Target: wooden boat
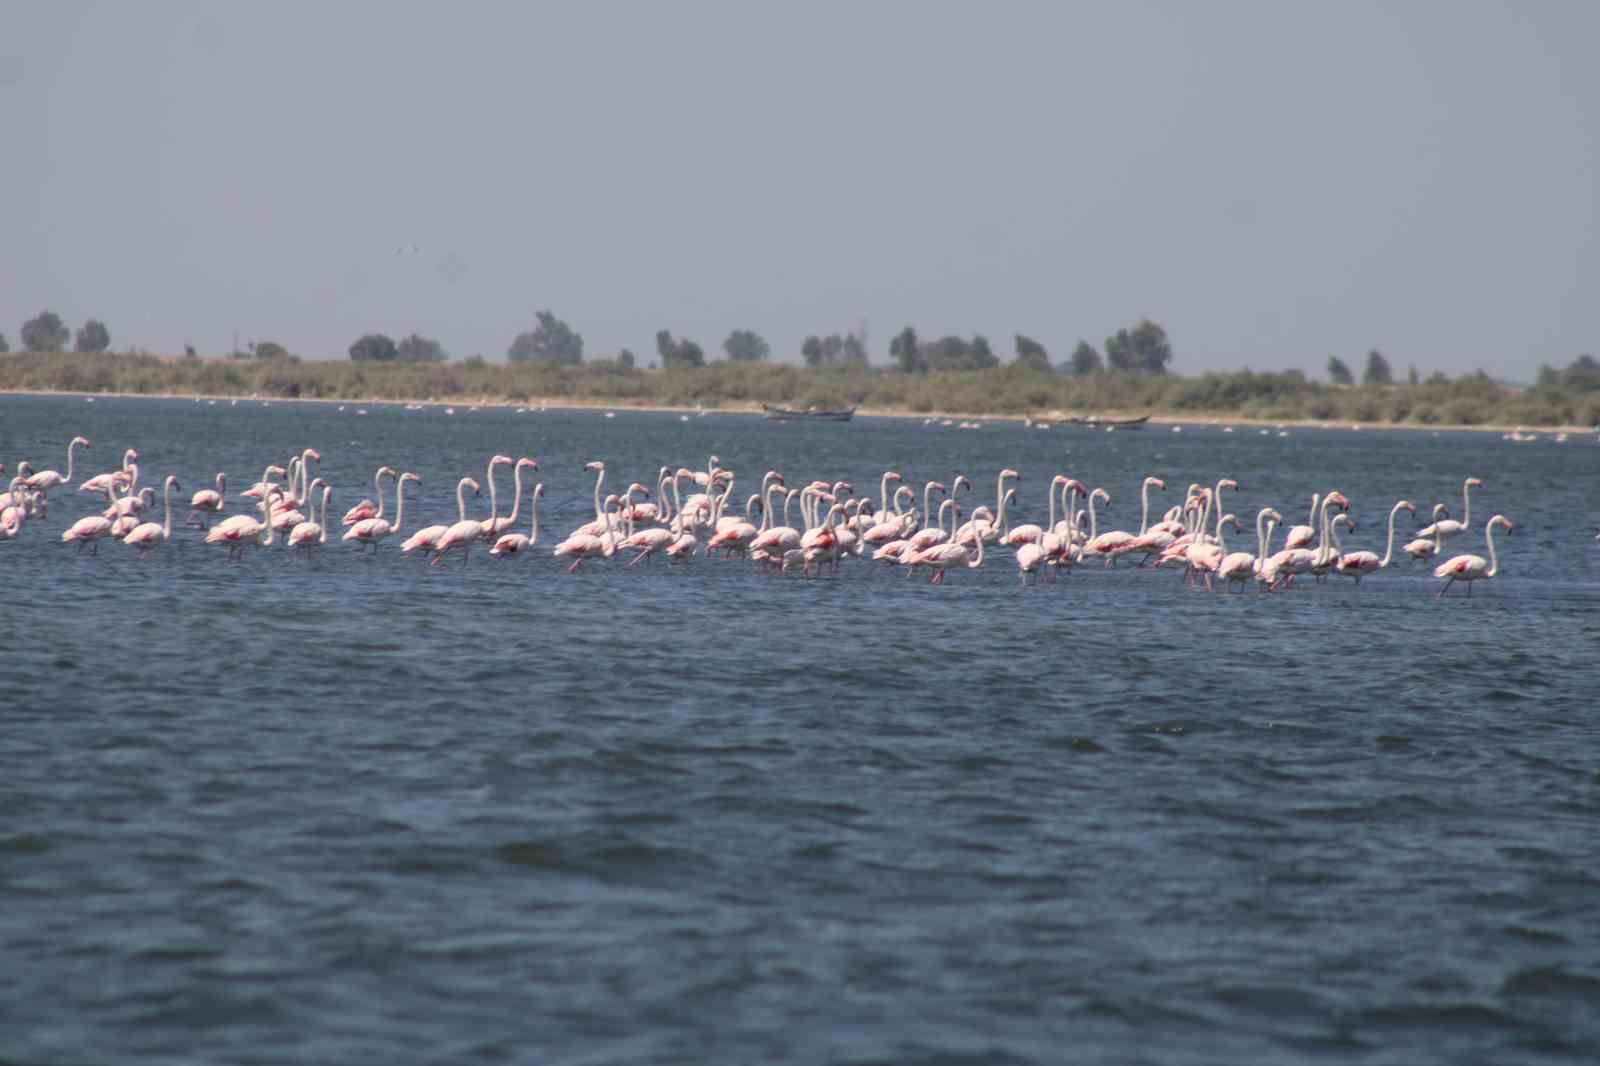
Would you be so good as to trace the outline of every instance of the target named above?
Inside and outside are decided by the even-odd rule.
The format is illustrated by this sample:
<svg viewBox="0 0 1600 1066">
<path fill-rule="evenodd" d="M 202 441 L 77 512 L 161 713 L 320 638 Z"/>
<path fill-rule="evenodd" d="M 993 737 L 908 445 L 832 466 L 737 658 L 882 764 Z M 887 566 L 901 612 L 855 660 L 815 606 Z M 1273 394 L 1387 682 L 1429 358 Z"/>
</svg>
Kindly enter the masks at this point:
<svg viewBox="0 0 1600 1066">
<path fill-rule="evenodd" d="M 1067 419 L 1070 424 L 1094 427 L 1111 427 L 1133 429 L 1142 428 L 1149 420 L 1149 415 L 1134 418 L 1120 419 L 1103 418 L 1092 416 L 1074 416 Z"/>
<path fill-rule="evenodd" d="M 768 420 L 781 421 L 806 421 L 847 422 L 851 420 L 855 411 L 854 407 L 836 410 L 824 410 L 813 407 L 804 409 L 793 409 L 763 404 L 764 418 Z"/>
</svg>

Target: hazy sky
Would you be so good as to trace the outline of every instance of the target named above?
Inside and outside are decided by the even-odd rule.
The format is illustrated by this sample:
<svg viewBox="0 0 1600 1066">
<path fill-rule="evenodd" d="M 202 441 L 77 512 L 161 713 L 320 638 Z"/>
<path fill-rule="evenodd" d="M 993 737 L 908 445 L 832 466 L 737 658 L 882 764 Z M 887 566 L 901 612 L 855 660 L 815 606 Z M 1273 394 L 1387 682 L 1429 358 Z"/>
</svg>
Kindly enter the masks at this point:
<svg viewBox="0 0 1600 1066">
<path fill-rule="evenodd" d="M 651 358 L 657 328 L 696 339 L 711 353 L 732 328 L 754 328 L 791 360 L 805 335 L 868 326 L 874 362 L 904 323 L 925 335 L 983 332 L 1007 358 L 1018 330 L 1045 342 L 1054 359 L 1148 315 L 1170 330 L 1178 369 L 1322 367 L 1331 352 L 1355 363 L 1376 345 L 1397 365 L 1531 378 L 1534 367 L 1600 349 L 1600 253 L 1595 242 L 1600 6 L 1593 3 L 960 3 L 950 2 L 280 3 L 7 3 L 0 7 L 0 327 L 15 348 L 19 323 L 41 309 L 106 320 L 116 345 L 221 353 L 239 339 L 275 340 L 306 356 L 337 356 L 363 331 L 434 335 L 454 354 L 499 357 L 537 309 L 550 308 L 584 334 L 590 356 L 627 348 Z"/>
</svg>

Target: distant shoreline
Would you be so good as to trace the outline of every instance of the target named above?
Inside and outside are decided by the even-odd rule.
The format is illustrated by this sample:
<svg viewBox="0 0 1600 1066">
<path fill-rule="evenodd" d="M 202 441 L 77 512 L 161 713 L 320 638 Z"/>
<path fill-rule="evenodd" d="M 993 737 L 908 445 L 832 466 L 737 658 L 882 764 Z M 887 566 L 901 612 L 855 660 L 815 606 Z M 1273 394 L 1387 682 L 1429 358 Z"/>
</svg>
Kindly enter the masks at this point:
<svg viewBox="0 0 1600 1066">
<path fill-rule="evenodd" d="M 558 397 L 533 398 L 515 402 L 502 397 L 470 396 L 420 400 L 377 397 L 352 398 L 298 397 L 199 393 L 57 390 L 0 388 L 0 396 L 44 396 L 90 400 L 97 398 L 191 400 L 199 402 L 310 403 L 342 407 L 366 406 L 450 408 L 465 407 L 536 408 L 589 411 L 637 411 L 685 414 L 713 413 L 762 414 L 761 404 L 697 406 L 635 402 L 626 399 L 606 402 Z M 1549 426 L 1504 423 L 1484 424 L 1425 424 L 1387 421 L 1353 422 L 1342 420 L 1276 419 L 1205 412 L 1190 417 L 1175 411 L 1148 411 L 1148 425 L 1166 427 L 1244 427 L 1254 429 L 1315 429 L 1402 430 L 1414 432 L 1464 432 L 1506 434 L 1520 431 L 1539 438 L 1567 435 L 1596 435 L 1596 427 L 1571 425 Z M 944 411 L 913 411 L 908 409 L 860 406 L 855 411 L 862 416 L 943 421 L 1046 423 L 1053 428 L 1106 429 L 1067 423 L 1069 417 L 1093 417 L 1104 421 L 1140 416 L 1147 412 L 1094 411 L 1091 415 L 1052 411 L 1029 415 Z M 1117 432 L 1141 432 L 1118 427 Z"/>
</svg>

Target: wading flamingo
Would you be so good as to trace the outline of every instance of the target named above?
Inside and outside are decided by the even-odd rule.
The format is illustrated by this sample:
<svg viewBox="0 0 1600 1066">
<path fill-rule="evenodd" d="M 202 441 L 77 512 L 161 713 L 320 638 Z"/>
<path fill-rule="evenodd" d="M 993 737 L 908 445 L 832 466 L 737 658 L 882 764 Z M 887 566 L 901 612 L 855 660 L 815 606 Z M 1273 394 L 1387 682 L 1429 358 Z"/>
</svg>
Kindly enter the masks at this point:
<svg viewBox="0 0 1600 1066">
<path fill-rule="evenodd" d="M 287 541 L 289 547 L 319 548 L 326 543 L 327 535 L 328 510 L 332 489 L 322 478 L 313 480 L 312 485 L 322 483 L 321 508 L 320 521 L 310 520 L 298 524 L 290 530 Z"/>
<path fill-rule="evenodd" d="M 1467 477 L 1463 483 L 1463 517 L 1459 520 L 1446 519 L 1437 521 L 1429 526 L 1417 531 L 1416 536 L 1422 538 L 1436 536 L 1441 542 L 1466 531 L 1470 526 L 1470 488 L 1483 486 L 1483 481 L 1475 477 Z"/>
<path fill-rule="evenodd" d="M 1362 577 L 1387 567 L 1390 563 L 1392 556 L 1396 514 L 1403 509 L 1415 514 L 1415 507 L 1409 500 L 1399 500 L 1391 510 L 1388 522 L 1388 531 L 1385 554 L 1380 559 L 1375 552 L 1365 550 L 1347 553 L 1340 556 L 1335 565 L 1336 572 L 1353 578 L 1358 587 Z"/>
<path fill-rule="evenodd" d="M 450 527 L 442 523 L 420 528 L 401 544 L 401 553 L 406 554 L 419 550 L 425 553 L 433 550 L 439 538 L 443 536 Z M 475 496 L 481 495 L 480 485 L 474 478 L 464 477 L 458 483 L 457 491 L 458 511 L 458 521 L 465 521 L 465 490 L 470 486 Z"/>
<path fill-rule="evenodd" d="M 1492 533 L 1496 526 L 1503 526 L 1509 536 L 1515 533 L 1515 524 L 1501 513 L 1491 518 L 1484 528 L 1489 560 L 1474 554 L 1459 554 L 1435 568 L 1433 576 L 1446 579 L 1446 583 L 1440 590 L 1436 598 L 1440 598 L 1454 582 L 1458 581 L 1467 582 L 1468 598 L 1471 598 L 1472 582 L 1495 577 L 1498 572 L 1498 561 Z"/>
<path fill-rule="evenodd" d="M 387 519 L 379 518 L 365 519 L 350 527 L 343 535 L 342 540 L 357 543 L 365 547 L 370 545 L 374 554 L 379 543 L 388 536 L 399 531 L 403 524 L 404 485 L 409 481 L 420 483 L 421 477 L 411 471 L 399 475 L 395 483 L 396 507 L 394 524 L 390 524 Z"/>
<path fill-rule="evenodd" d="M 67 470 L 64 475 L 56 470 L 48 469 L 31 474 L 25 482 L 28 488 L 47 493 L 52 489 L 72 480 L 74 471 L 74 450 L 80 445 L 87 449 L 91 446 L 89 440 L 81 436 L 74 436 L 68 446 L 67 459 L 68 457 Z"/>
<path fill-rule="evenodd" d="M 130 466 L 140 458 L 137 450 L 130 448 L 125 451 L 121 469 L 96 475 L 79 485 L 78 491 L 102 495 L 116 480 L 127 480 L 130 476 Z"/>
<path fill-rule="evenodd" d="M 524 553 L 537 544 L 539 531 L 538 512 L 538 503 L 544 492 L 544 485 L 540 483 L 535 485 L 530 495 L 531 523 L 530 535 L 507 533 L 500 536 L 489 551 L 492 556 L 509 557 Z"/>
<path fill-rule="evenodd" d="M 248 516 L 234 516 L 243 521 L 223 523 L 213 528 L 207 533 L 204 542 L 208 544 L 226 544 L 229 549 L 229 561 L 237 560 L 244 546 L 253 545 L 259 548 L 269 546 L 273 543 L 273 532 L 269 520 L 273 499 L 280 494 L 275 488 L 257 503 L 263 519 L 257 520 Z"/>
<path fill-rule="evenodd" d="M 164 522 L 158 524 L 152 521 L 139 524 L 123 537 L 124 543 L 138 548 L 140 558 L 144 558 L 154 549 L 168 542 L 171 536 L 172 522 L 171 494 L 174 490 L 181 491 L 181 487 L 176 476 L 169 475 L 165 480 L 163 491 Z"/>
<path fill-rule="evenodd" d="M 219 515 L 225 506 L 226 474 L 220 471 L 215 477 L 215 488 L 199 490 L 193 494 L 190 503 L 191 511 L 186 520 L 186 525 L 206 529 L 208 517 Z"/>
</svg>

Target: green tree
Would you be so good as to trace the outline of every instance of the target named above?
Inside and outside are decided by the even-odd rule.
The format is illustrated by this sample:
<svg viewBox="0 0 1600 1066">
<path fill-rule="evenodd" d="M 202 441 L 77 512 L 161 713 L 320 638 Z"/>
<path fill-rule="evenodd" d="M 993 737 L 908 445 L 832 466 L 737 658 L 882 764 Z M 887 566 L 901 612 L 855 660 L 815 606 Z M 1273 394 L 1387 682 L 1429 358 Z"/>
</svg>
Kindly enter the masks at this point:
<svg viewBox="0 0 1600 1066">
<path fill-rule="evenodd" d="M 1020 333 L 1015 335 L 1015 350 L 1016 354 L 1015 365 L 1041 371 L 1047 372 L 1052 368 L 1046 349 L 1037 341 Z"/>
<path fill-rule="evenodd" d="M 0 354 L 6 354 L 10 352 L 10 347 L 3 333 L 0 333 Z"/>
<path fill-rule="evenodd" d="M 617 358 L 618 363 L 622 366 L 630 369 L 635 367 L 636 363 L 636 357 L 629 349 L 623 348 L 620 352 Z"/>
<path fill-rule="evenodd" d="M 823 351 L 821 338 L 815 335 L 808 335 L 802 343 L 801 352 L 803 360 L 807 366 L 816 367 L 822 363 Z"/>
<path fill-rule="evenodd" d="M 890 345 L 890 355 L 894 359 L 899 370 L 906 373 L 926 373 L 928 366 L 923 356 L 916 332 L 909 324 L 893 338 Z"/>
<path fill-rule="evenodd" d="M 265 360 L 289 360 L 293 358 L 288 350 L 279 343 L 268 341 L 253 343 L 249 346 L 251 353 L 256 359 Z M 356 358 L 352 351 L 352 359 Z"/>
<path fill-rule="evenodd" d="M 1335 356 L 1330 355 L 1327 365 L 1327 371 L 1331 384 L 1347 386 L 1354 384 L 1354 377 L 1348 365 L 1342 360 Z"/>
<path fill-rule="evenodd" d="M 1070 358 L 1071 373 L 1079 377 L 1102 372 L 1104 367 L 1100 353 L 1085 341 L 1080 339 Z"/>
<path fill-rule="evenodd" d="M 1566 369 L 1562 375 L 1563 384 L 1570 388 L 1585 391 L 1600 389 L 1600 363 L 1592 355 L 1584 354 L 1577 357 Z"/>
<path fill-rule="evenodd" d="M 1418 385 L 1420 380 L 1418 371 L 1414 364 L 1409 366 L 1408 375 L 1408 385 L 1413 386 Z"/>
<path fill-rule="evenodd" d="M 693 367 L 700 367 L 704 365 L 704 353 L 700 346 L 687 338 L 674 339 L 668 330 L 660 330 L 656 336 L 657 350 L 661 357 L 663 369 L 671 369 Z"/>
<path fill-rule="evenodd" d="M 849 333 L 844 340 L 842 355 L 844 361 L 862 366 L 866 366 L 869 362 L 864 341 L 857 333 Z"/>
<path fill-rule="evenodd" d="M 23 324 L 20 335 L 23 348 L 30 352 L 62 352 L 71 336 L 70 331 L 55 312 L 46 310 Z"/>
<path fill-rule="evenodd" d="M 1393 383 L 1392 369 L 1388 361 L 1377 349 L 1369 350 L 1362 380 L 1364 385 L 1389 385 Z"/>
<path fill-rule="evenodd" d="M 525 362 L 530 361 L 566 365 L 581 364 L 584 343 L 581 335 L 573 331 L 566 322 L 555 317 L 551 310 L 536 312 L 537 325 L 534 330 L 518 334 L 508 349 L 507 357 L 510 362 Z"/>
<path fill-rule="evenodd" d="M 752 330 L 733 330 L 723 343 L 723 349 L 729 360 L 739 362 L 756 362 L 765 361 L 769 358 L 771 349 L 767 341 Z"/>
<path fill-rule="evenodd" d="M 76 332 L 75 351 L 82 353 L 97 353 L 106 351 L 110 345 L 110 336 L 107 327 L 99 320 L 90 319 Z"/>
<path fill-rule="evenodd" d="M 1106 360 L 1111 369 L 1123 373 L 1139 373 L 1149 375 L 1164 375 L 1173 356 L 1169 339 L 1163 327 L 1149 319 L 1142 319 L 1132 330 L 1122 329 L 1106 340 L 1105 349 Z"/>
<path fill-rule="evenodd" d="M 380 333 L 365 334 L 350 345 L 348 350 L 351 361 L 371 361 L 392 362 L 397 359 L 397 347 L 392 338 Z M 261 344 L 256 346 L 257 357 L 260 358 Z"/>
<path fill-rule="evenodd" d="M 1136 371 L 1138 363 L 1131 336 L 1127 329 L 1122 329 L 1116 334 L 1107 338 L 1104 346 L 1106 363 L 1111 370 L 1122 373 L 1132 373 Z"/>
<path fill-rule="evenodd" d="M 414 333 L 399 341 L 396 347 L 398 360 L 402 362 L 417 363 L 442 363 L 448 359 L 448 354 L 438 341 Z"/>
<path fill-rule="evenodd" d="M 999 359 L 995 356 L 987 339 L 981 335 L 975 335 L 968 348 L 970 365 L 975 369 L 989 369 L 999 365 Z"/>
</svg>

